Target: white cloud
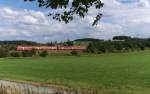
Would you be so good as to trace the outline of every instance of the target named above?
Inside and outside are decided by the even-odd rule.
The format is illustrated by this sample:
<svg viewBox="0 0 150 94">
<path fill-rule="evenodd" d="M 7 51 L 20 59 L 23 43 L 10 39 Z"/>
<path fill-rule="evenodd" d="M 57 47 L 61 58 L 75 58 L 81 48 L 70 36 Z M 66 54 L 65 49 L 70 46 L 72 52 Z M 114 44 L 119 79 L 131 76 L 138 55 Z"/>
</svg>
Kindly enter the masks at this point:
<svg viewBox="0 0 150 94">
<path fill-rule="evenodd" d="M 88 15 L 85 19 L 81 19 L 75 18 L 76 19 L 68 24 L 61 23 L 53 20 L 46 16 L 43 12 L 23 9 L 25 10 L 19 10 L 6 7 L 0 7 L 0 40 L 13 40 L 15 39 L 39 41 L 40 42 L 54 41 L 56 40 L 61 41 L 69 39 L 73 39 L 80 38 L 88 37 L 109 39 L 117 35 L 127 35 L 141 37 L 150 37 L 150 4 L 149 0 L 134 0 L 134 2 L 126 3 L 122 3 L 121 0 L 102 0 L 105 4 L 102 10 L 103 16 L 98 26 L 92 27 L 91 25 L 94 19 L 93 16 L 96 15 L 97 11 L 93 10 L 93 8 L 91 8 Z M 127 2 L 131 1 L 129 0 L 123 0 Z"/>
<path fill-rule="evenodd" d="M 111 0 L 112 1 L 114 2 L 113 5 L 109 5 L 104 6 L 103 11 L 104 16 L 103 17 L 101 21 L 104 22 L 108 23 L 113 26 L 117 25 L 122 28 L 120 29 L 122 30 L 116 30 L 116 32 L 119 32 L 115 35 L 119 34 L 122 35 L 122 34 L 127 35 L 138 37 L 150 37 L 150 28 L 149 30 L 150 24 L 150 1 L 148 0 L 140 0 L 135 2 L 129 3 L 122 3 L 118 1 L 120 0 Z M 102 0 L 106 3 L 110 0 Z M 109 28 L 111 26 L 108 26 L 104 25 Z M 131 0 L 125 0 L 129 2 Z M 115 30 L 114 28 L 113 30 Z M 108 33 L 107 35 L 109 35 Z M 117 2 L 119 3 L 116 3 Z"/>
<path fill-rule="evenodd" d="M 144 7 L 150 7 L 150 1 L 148 0 L 140 0 L 139 2 L 139 6 Z"/>
<path fill-rule="evenodd" d="M 54 41 L 58 40 L 59 41 L 63 41 L 69 39 L 73 39 L 80 38 L 88 36 L 88 33 L 90 29 L 91 32 L 93 27 L 89 24 L 88 26 L 81 21 L 77 20 L 74 21 L 69 23 L 70 24 L 66 24 L 55 21 L 51 19 L 42 12 L 30 10 L 21 10 L 13 9 L 6 7 L 1 7 L 0 10 L 0 22 L 1 20 L 0 27 L 0 40 L 30 40 L 42 42 Z M 84 19 L 83 21 L 85 21 Z M 87 20 L 86 22 L 88 22 Z M 89 28 L 89 30 L 87 29 Z"/>
</svg>

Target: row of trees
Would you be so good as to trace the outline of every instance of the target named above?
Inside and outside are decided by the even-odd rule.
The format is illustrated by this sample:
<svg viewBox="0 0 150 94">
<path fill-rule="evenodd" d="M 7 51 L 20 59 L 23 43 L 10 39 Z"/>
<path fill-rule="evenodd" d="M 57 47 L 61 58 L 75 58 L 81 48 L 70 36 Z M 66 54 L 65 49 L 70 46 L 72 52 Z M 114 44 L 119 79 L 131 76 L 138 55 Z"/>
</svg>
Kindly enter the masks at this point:
<svg viewBox="0 0 150 94">
<path fill-rule="evenodd" d="M 15 40 L 13 41 L 0 41 L 0 45 L 39 45 L 41 44 L 31 41 L 19 40 Z"/>
<path fill-rule="evenodd" d="M 72 46 L 74 45 L 74 41 L 66 40 L 68 41 L 62 42 L 56 42 L 58 41 L 47 43 L 40 43 L 29 41 L 19 40 L 15 40 L 17 41 L 0 41 L 0 58 L 5 57 L 29 57 L 38 56 L 45 57 L 47 56 L 49 52 L 47 51 L 38 51 L 34 49 L 31 51 L 16 51 L 16 47 L 19 45 L 32 46 L 32 45 L 37 46 L 35 45 L 42 46 L 54 46 L 58 45 L 67 46 Z M 71 51 L 73 52 L 68 53 L 68 55 L 76 55 L 80 54 L 76 51 Z"/>
<path fill-rule="evenodd" d="M 133 38 L 128 36 L 115 36 L 112 41 L 107 41 L 96 39 L 80 39 L 73 41 L 60 42 L 61 43 L 54 42 L 50 44 L 39 44 L 34 42 L 20 41 L 6 41 L 0 42 L 0 57 L 5 57 L 9 56 L 14 57 L 25 57 L 40 56 L 45 57 L 49 54 L 48 53 L 47 51 L 38 51 L 33 49 L 32 51 L 22 51 L 20 52 L 16 51 L 16 45 L 22 43 L 20 44 L 31 45 L 45 45 L 49 46 L 56 45 L 62 45 L 69 46 L 76 45 L 82 42 L 83 42 L 87 43 L 82 45 L 88 46 L 87 47 L 87 51 L 85 52 L 92 53 L 101 53 L 118 52 L 125 52 L 129 51 L 142 50 L 149 49 L 150 47 L 150 39 Z M 73 51 L 68 54 L 70 55 L 79 55 L 80 52 L 76 51 Z"/>
<path fill-rule="evenodd" d="M 62 53 L 61 51 L 59 54 L 59 52 L 57 53 L 56 51 L 57 54 L 54 53 L 56 52 L 50 52 L 45 50 L 41 51 L 43 50 L 40 51 L 33 49 L 30 51 L 22 51 L 10 50 L 8 46 L 7 48 L 8 45 L 4 45 L 6 46 L 1 46 L 0 49 L 0 58 L 9 57 L 40 57 L 38 56 L 43 57 L 47 57 L 49 55 L 54 55 L 52 54 L 56 55 L 62 55 Z M 76 50 L 73 51 L 63 52 L 64 53 L 63 55 L 67 55 L 78 56 L 80 53 L 80 51 L 74 51 Z"/>
<path fill-rule="evenodd" d="M 144 50 L 150 48 L 150 40 L 148 39 L 130 38 L 132 37 L 118 36 L 120 37 L 114 37 L 114 40 L 112 41 L 102 41 L 94 42 L 90 43 L 88 47 L 87 46 L 87 51 L 90 53 L 105 53 L 109 52 L 107 53 L 112 52 L 122 52 L 131 51 L 140 50 Z"/>
<path fill-rule="evenodd" d="M 0 58 L 7 57 L 30 57 L 37 56 L 44 57 L 48 56 L 48 52 L 46 51 L 37 51 L 33 49 L 32 51 L 13 51 L 6 49 L 8 48 L 0 47 Z"/>
</svg>

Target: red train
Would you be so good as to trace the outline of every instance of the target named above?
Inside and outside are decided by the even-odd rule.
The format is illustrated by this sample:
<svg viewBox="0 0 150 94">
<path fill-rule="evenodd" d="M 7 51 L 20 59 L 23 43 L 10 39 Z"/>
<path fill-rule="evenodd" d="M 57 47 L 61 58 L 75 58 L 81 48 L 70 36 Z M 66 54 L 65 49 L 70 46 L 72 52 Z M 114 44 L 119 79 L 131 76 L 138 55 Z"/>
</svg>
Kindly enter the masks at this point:
<svg viewBox="0 0 150 94">
<path fill-rule="evenodd" d="M 16 49 L 18 51 L 31 51 L 32 49 L 39 50 L 86 50 L 86 47 L 84 46 L 17 46 Z"/>
</svg>

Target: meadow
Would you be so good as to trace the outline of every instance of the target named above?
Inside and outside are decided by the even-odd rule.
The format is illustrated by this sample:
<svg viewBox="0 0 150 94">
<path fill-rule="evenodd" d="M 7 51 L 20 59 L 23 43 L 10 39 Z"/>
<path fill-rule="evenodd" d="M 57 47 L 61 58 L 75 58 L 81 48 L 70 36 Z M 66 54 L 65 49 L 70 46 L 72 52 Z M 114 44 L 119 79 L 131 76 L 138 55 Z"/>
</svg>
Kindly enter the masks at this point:
<svg viewBox="0 0 150 94">
<path fill-rule="evenodd" d="M 150 51 L 142 51 L 140 52 L 119 53 L 107 54 L 96 55 L 78 56 L 50 56 L 46 58 L 36 58 L 38 57 L 30 58 L 1 58 L 0 61 L 0 79 L 7 80 L 12 80 L 25 81 L 36 82 L 44 84 L 55 84 L 60 85 L 77 88 L 95 89 L 101 91 L 102 94 L 149 94 L 150 90 Z"/>
</svg>

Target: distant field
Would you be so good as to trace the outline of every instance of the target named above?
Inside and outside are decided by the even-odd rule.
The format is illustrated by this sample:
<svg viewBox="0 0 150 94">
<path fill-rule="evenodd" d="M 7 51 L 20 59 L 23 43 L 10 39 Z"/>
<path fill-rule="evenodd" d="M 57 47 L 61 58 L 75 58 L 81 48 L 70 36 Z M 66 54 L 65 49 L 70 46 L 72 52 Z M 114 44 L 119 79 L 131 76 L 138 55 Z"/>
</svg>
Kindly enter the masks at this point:
<svg viewBox="0 0 150 94">
<path fill-rule="evenodd" d="M 13 59 L 15 58 L 0 59 L 0 78 L 3 79 L 8 79 L 21 80 L 38 82 L 42 83 L 46 83 L 59 84 L 67 86 L 75 87 L 80 88 L 78 87 L 85 88 L 91 88 L 100 90 L 103 94 L 149 94 L 150 92 L 150 51 L 146 51 L 144 52 L 123 53 L 111 54 L 107 54 L 92 56 L 94 55 L 88 56 L 82 56 L 78 57 L 68 56 L 53 56 L 45 58 L 31 58 Z"/>
</svg>

